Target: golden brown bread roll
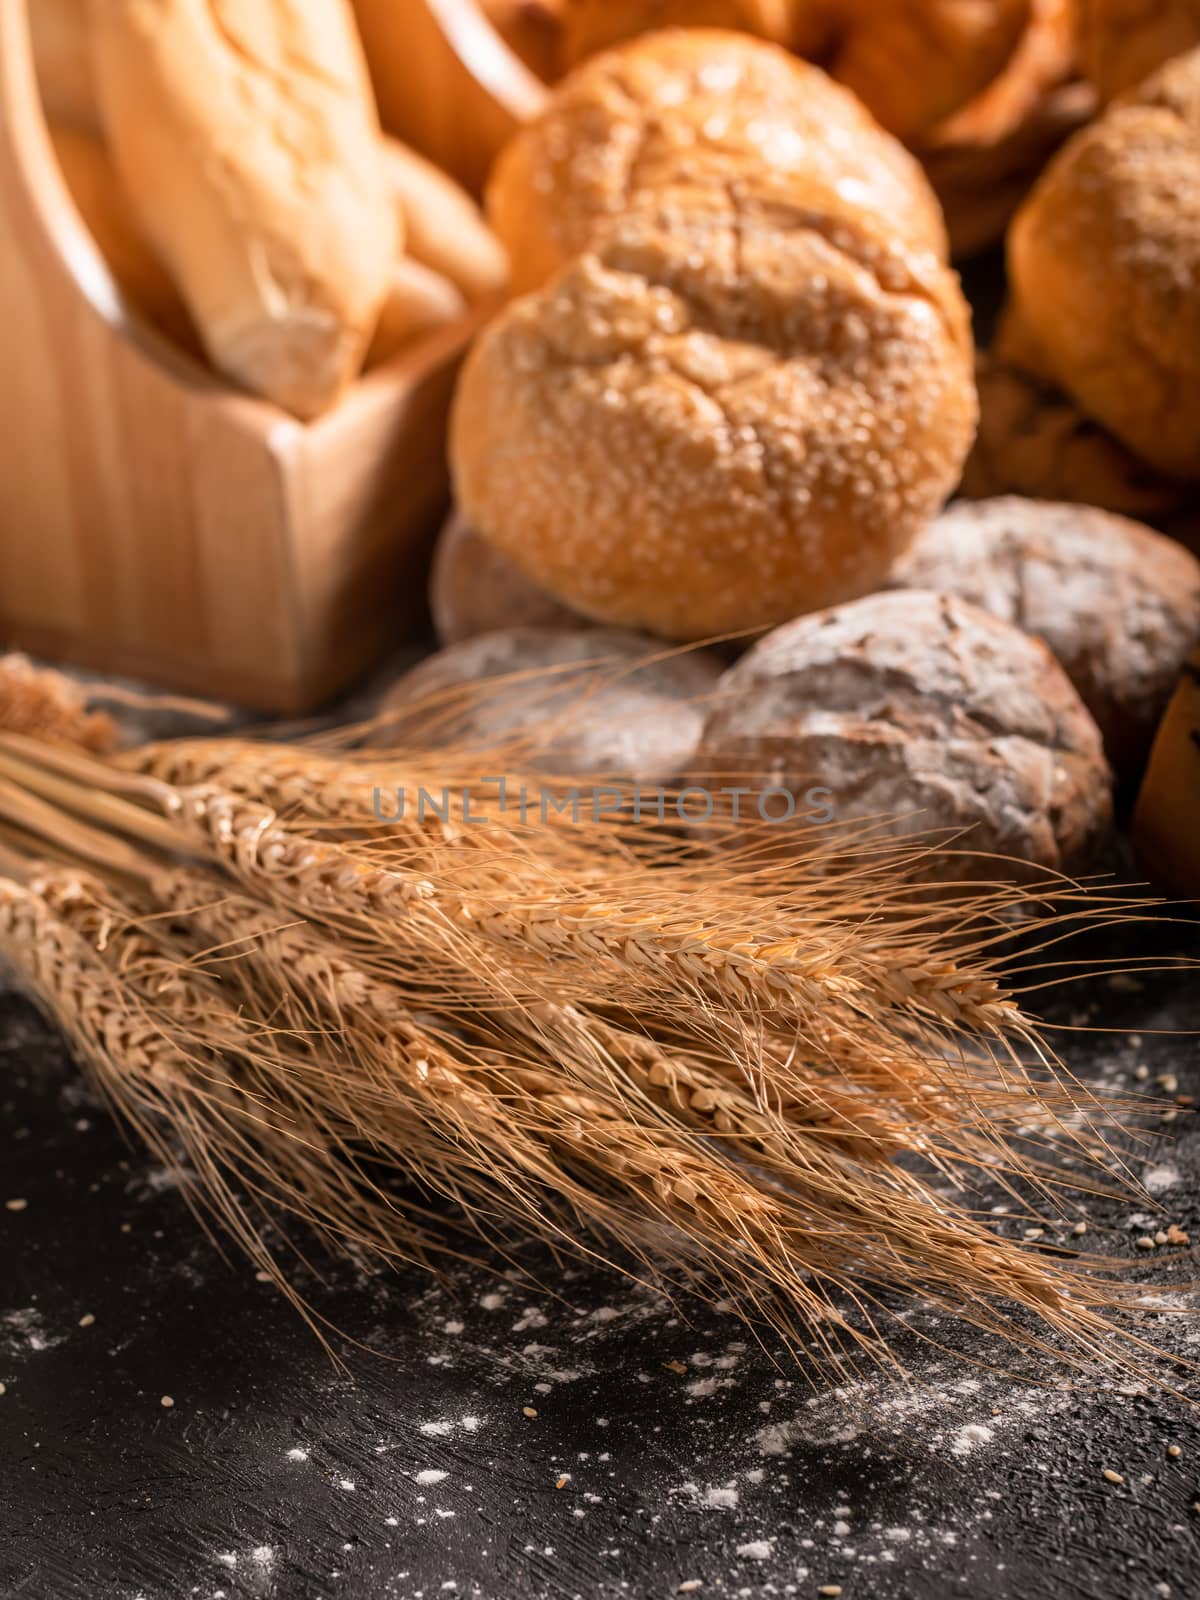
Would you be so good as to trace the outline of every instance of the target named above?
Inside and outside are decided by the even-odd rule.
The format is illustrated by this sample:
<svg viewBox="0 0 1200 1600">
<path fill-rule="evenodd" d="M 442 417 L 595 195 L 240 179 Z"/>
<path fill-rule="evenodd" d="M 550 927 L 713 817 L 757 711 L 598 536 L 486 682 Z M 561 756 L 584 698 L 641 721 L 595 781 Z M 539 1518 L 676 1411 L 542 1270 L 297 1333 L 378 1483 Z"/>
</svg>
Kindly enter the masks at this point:
<svg viewBox="0 0 1200 1600">
<path fill-rule="evenodd" d="M 1196 651 L 1181 672 L 1177 687 L 1154 744 L 1150 766 L 1138 800 L 1134 820 L 1134 841 L 1138 857 L 1145 870 L 1157 881 L 1178 895 L 1200 899 L 1200 650 Z"/>
<path fill-rule="evenodd" d="M 1172 58 L 1200 45 L 1200 0 L 1083 0 L 1082 35 L 1082 61 L 1086 74 L 1106 101 L 1140 82 Z"/>
<path fill-rule="evenodd" d="M 387 291 L 397 251 L 397 221 L 364 64 L 345 0 L 91 0 L 94 63 L 109 143 L 135 214 L 179 287 L 215 367 L 304 419 L 330 406 L 359 369 Z"/>
<path fill-rule="evenodd" d="M 469 302 L 504 291 L 508 280 L 508 262 L 503 247 L 485 221 L 476 203 L 455 181 L 430 162 L 400 142 L 389 138 L 384 141 L 388 173 L 399 208 L 406 253 L 415 261 L 449 279 Z"/>
<path fill-rule="evenodd" d="M 533 580 L 583 615 L 684 640 L 761 627 L 877 587 L 891 563 L 957 483 L 976 418 L 968 319 L 955 278 L 930 252 L 908 254 L 847 200 L 818 207 L 709 190 L 662 195 L 656 207 L 645 205 L 543 289 L 511 305 L 477 342 L 460 382 L 452 425 L 452 458 L 462 513 Z"/>
<path fill-rule="evenodd" d="M 94 132 L 100 124 L 91 64 L 87 17 L 87 0 L 30 0 L 28 7 L 30 33 L 39 88 L 48 119 Z"/>
<path fill-rule="evenodd" d="M 1079 406 L 1158 471 L 1184 479 L 1200 479 L 1200 71 L 1200 50 L 1178 59 L 1073 139 L 1052 163 L 1015 220 L 1009 236 L 1009 260 L 1014 308 L 1043 352 L 1049 373 Z"/>
<path fill-rule="evenodd" d="M 134 216 L 111 161 L 99 136 L 82 129 L 51 124 L 51 137 L 66 183 L 82 218 L 130 306 L 154 326 L 190 352 L 200 349 L 181 297 L 149 245 Z"/>
<path fill-rule="evenodd" d="M 696 186 L 727 194 L 731 186 L 765 204 L 776 195 L 785 207 L 854 209 L 874 213 L 897 244 L 943 256 L 947 245 L 940 210 L 915 160 L 877 127 L 858 101 L 817 69 L 760 40 L 718 30 L 692 29 L 656 33 L 594 58 L 559 85 L 545 114 L 508 144 L 497 163 L 487 192 L 488 215 L 511 258 L 515 293 L 538 287 L 634 206 L 655 203 L 662 191 Z"/>
</svg>

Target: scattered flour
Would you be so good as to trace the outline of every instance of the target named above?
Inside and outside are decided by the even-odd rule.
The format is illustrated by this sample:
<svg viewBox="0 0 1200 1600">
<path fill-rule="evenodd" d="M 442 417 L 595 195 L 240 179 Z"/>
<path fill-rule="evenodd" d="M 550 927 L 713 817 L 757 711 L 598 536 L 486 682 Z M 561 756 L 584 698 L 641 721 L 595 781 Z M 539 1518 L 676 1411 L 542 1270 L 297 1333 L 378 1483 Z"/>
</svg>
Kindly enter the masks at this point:
<svg viewBox="0 0 1200 1600">
<path fill-rule="evenodd" d="M 991 1442 L 994 1436 L 994 1429 L 985 1425 L 971 1422 L 960 1427 L 953 1437 L 951 1444 L 952 1453 L 959 1457 L 969 1455 L 982 1446 Z"/>
<path fill-rule="evenodd" d="M 766 1540 L 758 1540 L 738 1546 L 736 1552 L 739 1557 L 761 1561 L 770 1560 L 773 1554 L 773 1542 Z"/>
<path fill-rule="evenodd" d="M 415 1483 L 424 1486 L 431 1486 L 442 1482 L 449 1476 L 447 1471 L 436 1469 L 424 1469 L 415 1474 Z"/>
<path fill-rule="evenodd" d="M 738 1492 L 734 1487 L 709 1487 L 701 1497 L 701 1503 L 708 1508 L 720 1510 L 732 1510 L 737 1508 L 739 1501 Z"/>
<path fill-rule="evenodd" d="M 1177 1167 L 1170 1163 L 1148 1166 L 1143 1173 L 1142 1181 L 1144 1186 L 1151 1194 L 1158 1195 L 1178 1185 L 1182 1178 Z"/>
</svg>

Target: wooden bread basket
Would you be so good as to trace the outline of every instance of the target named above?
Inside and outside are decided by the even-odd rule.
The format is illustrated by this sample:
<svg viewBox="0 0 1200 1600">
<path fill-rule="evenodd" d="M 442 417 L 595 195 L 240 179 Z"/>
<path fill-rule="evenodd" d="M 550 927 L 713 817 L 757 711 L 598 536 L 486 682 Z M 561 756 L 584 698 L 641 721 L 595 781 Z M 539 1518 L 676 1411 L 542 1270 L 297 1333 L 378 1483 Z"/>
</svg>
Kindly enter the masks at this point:
<svg viewBox="0 0 1200 1600">
<path fill-rule="evenodd" d="M 0 393 L 0 646 L 283 713 L 306 711 L 332 695 L 397 640 L 422 607 L 421 580 L 429 539 L 446 502 L 445 424 L 458 365 L 488 306 L 365 376 L 333 411 L 310 425 L 235 390 L 164 340 L 127 304 L 67 193 L 47 132 L 33 70 L 25 0 L 0 0 L 0 341 L 5 357 Z M 470 0 L 401 0 L 414 21 L 409 68 L 436 93 L 457 97 L 457 118 L 440 113 L 441 127 L 479 131 L 491 149 L 527 110 L 535 85 Z M 482 52 L 483 77 L 471 65 Z"/>
</svg>

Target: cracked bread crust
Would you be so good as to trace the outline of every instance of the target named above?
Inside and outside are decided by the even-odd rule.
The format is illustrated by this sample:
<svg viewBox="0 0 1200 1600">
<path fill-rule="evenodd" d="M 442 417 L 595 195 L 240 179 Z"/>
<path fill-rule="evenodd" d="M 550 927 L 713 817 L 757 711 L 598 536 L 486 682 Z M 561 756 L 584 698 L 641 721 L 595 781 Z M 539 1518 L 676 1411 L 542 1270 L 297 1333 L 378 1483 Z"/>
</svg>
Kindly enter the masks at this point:
<svg viewBox="0 0 1200 1600">
<path fill-rule="evenodd" d="M 1158 471 L 1188 481 L 1200 481 L 1200 53 L 1200 49 L 1175 61 L 1071 141 L 1050 166 L 1014 222 L 1008 241 L 1013 307 L 1041 349 L 1049 373 L 1085 411 Z"/>
<path fill-rule="evenodd" d="M 956 502 L 920 534 L 888 579 L 888 588 L 933 590 L 957 596 L 1045 641 L 1100 727 L 1110 762 L 1123 779 L 1140 775 L 1183 662 L 1200 635 L 1200 564 L 1184 547 L 1136 522 L 1092 507 L 1004 497 L 977 502 Z"/>
<path fill-rule="evenodd" d="M 756 184 L 810 206 L 851 204 L 877 216 L 885 229 L 913 250 L 945 257 L 947 244 L 939 206 L 916 160 L 877 125 L 856 99 L 816 68 L 752 37 L 707 28 L 655 33 L 594 58 L 560 85 L 544 115 L 511 140 L 497 162 L 487 194 L 488 217 L 510 253 L 516 294 L 538 287 L 583 251 L 591 248 L 630 210 L 652 202 L 664 190 Z"/>
<path fill-rule="evenodd" d="M 1081 27 L 1081 52 L 1083 69 L 1104 100 L 1109 100 L 1138 84 L 1171 59 L 1200 45 L 1200 0 L 1083 0 Z"/>
<path fill-rule="evenodd" d="M 1111 821 L 1111 788 L 1098 729 L 1044 644 L 962 600 L 929 591 L 881 594 L 798 620 L 768 635 L 725 675 L 704 735 L 695 781 L 748 785 L 753 794 L 781 787 L 800 797 L 817 787 L 830 790 L 837 820 L 885 819 L 900 837 L 953 831 L 963 836 L 924 864 L 930 876 L 1021 875 L 1030 867 L 1071 871 L 1087 865 Z"/>
<path fill-rule="evenodd" d="M 587 617 L 686 641 L 762 627 L 877 588 L 895 558 L 957 483 L 976 421 L 968 315 L 954 276 L 933 257 L 908 255 L 848 202 L 820 213 L 780 201 L 749 200 L 737 189 L 669 195 L 613 232 L 602 249 L 582 257 L 542 291 L 512 305 L 475 345 L 460 383 L 452 425 L 452 453 L 460 508 L 470 522 L 539 585 Z"/>
<path fill-rule="evenodd" d="M 358 372 L 390 282 L 399 231 L 365 64 L 345 0 L 91 0 L 93 57 L 105 126 L 116 165 L 141 226 L 179 288 L 216 368 L 304 419 L 326 410 Z"/>
</svg>

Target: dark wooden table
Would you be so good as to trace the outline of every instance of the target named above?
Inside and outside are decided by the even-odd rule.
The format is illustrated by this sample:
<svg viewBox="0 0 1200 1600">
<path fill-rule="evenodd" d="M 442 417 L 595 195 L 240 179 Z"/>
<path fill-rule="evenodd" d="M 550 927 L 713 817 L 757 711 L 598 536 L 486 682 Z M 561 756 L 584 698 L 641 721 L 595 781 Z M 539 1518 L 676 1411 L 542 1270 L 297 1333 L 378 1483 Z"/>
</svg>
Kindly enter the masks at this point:
<svg viewBox="0 0 1200 1600">
<path fill-rule="evenodd" d="M 543 1259 L 453 1272 L 444 1282 L 336 1268 L 302 1285 L 339 1334 L 340 1371 L 287 1304 L 239 1260 L 226 1261 L 195 1226 L 177 1186 L 122 1134 L 88 1092 L 56 1036 L 21 999 L 3 997 L 0 1019 L 0 1595 L 36 1600 L 178 1600 L 182 1596 L 430 1600 L 445 1597 L 807 1596 L 838 1584 L 845 1599 L 1144 1600 L 1200 1594 L 1200 1426 L 1186 1406 L 1136 1382 L 1089 1388 L 1053 1370 L 1041 1384 L 988 1369 L 1004 1353 L 968 1338 L 976 1366 L 937 1356 L 918 1337 L 949 1332 L 920 1314 L 896 1339 L 912 1381 L 849 1375 L 840 1386 L 777 1349 L 763 1349 L 730 1311 L 668 1302 L 608 1271 L 566 1271 Z M 1153 1030 L 1200 1028 L 1200 984 L 1151 978 L 1139 992 L 1098 980 L 1063 1006 L 1118 1031 L 1072 1045 L 1072 1059 L 1095 1077 L 1133 1087 L 1136 1066 L 1178 1074 L 1180 1089 L 1200 1094 L 1197 1042 Z M 1188 1304 L 1189 1251 L 1137 1251 L 1135 1236 L 1171 1220 L 1200 1235 L 1200 1137 L 1183 1122 L 1138 1155 L 1157 1201 L 1090 1204 L 1093 1229 L 1175 1306 Z M 1195 1318 L 1150 1314 L 1145 1331 L 1179 1355 L 1200 1355 Z"/>
</svg>

